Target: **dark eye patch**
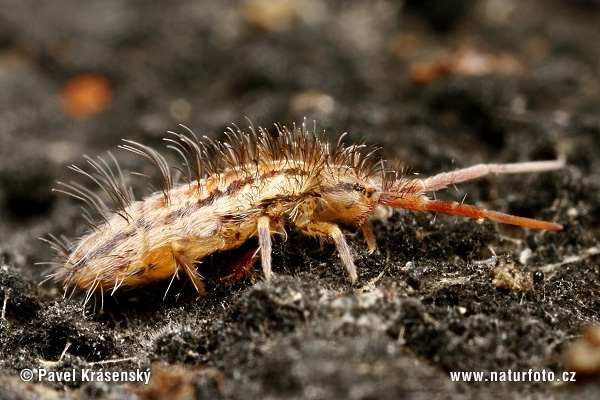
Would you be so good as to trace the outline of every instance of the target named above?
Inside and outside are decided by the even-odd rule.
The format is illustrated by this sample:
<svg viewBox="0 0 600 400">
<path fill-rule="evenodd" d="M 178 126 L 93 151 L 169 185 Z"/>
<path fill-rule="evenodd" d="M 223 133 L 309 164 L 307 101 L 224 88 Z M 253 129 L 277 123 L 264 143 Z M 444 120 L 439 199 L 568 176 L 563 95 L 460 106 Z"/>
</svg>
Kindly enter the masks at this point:
<svg viewBox="0 0 600 400">
<path fill-rule="evenodd" d="M 355 190 L 362 193 L 364 195 L 366 194 L 366 190 L 364 186 L 358 183 L 357 183 L 353 185 L 354 190 Z"/>
</svg>

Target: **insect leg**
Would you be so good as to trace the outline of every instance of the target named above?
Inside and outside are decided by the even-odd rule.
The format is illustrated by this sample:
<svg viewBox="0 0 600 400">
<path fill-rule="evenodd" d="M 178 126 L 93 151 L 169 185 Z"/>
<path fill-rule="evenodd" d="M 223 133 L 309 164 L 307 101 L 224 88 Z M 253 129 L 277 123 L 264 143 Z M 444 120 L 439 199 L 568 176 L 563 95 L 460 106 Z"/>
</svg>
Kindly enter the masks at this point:
<svg viewBox="0 0 600 400">
<path fill-rule="evenodd" d="M 234 281 L 237 281 L 247 275 L 249 276 L 252 283 L 256 282 L 252 273 L 252 268 L 255 263 L 258 259 L 259 248 L 253 247 L 244 252 L 229 269 L 227 275 L 220 277 L 220 281 L 222 282 L 230 279 Z"/>
<path fill-rule="evenodd" d="M 339 226 L 328 222 L 312 222 L 302 226 L 298 226 L 300 229 L 310 235 L 317 236 L 328 236 L 332 238 L 340 255 L 341 263 L 345 268 L 353 284 L 356 281 L 357 277 L 356 269 L 351 252 L 344 235 Z"/>
<path fill-rule="evenodd" d="M 185 254 L 184 250 L 186 245 L 182 242 L 178 241 L 172 241 L 171 244 L 171 251 L 176 262 L 178 267 L 182 268 L 187 277 L 189 278 L 197 292 L 202 296 L 206 294 L 201 278 L 194 266 L 194 261 L 189 259 Z"/>
<path fill-rule="evenodd" d="M 377 249 L 376 237 L 375 237 L 371 223 L 367 220 L 361 227 L 362 232 L 366 242 L 369 253 L 374 253 Z"/>
<path fill-rule="evenodd" d="M 340 228 L 336 225 L 331 224 L 329 234 L 333 239 L 340 256 L 342 263 L 346 269 L 349 275 L 352 282 L 354 283 L 357 278 L 356 268 L 354 264 L 353 258 L 346 240 Z"/>
<path fill-rule="evenodd" d="M 272 250 L 271 244 L 270 229 L 270 220 L 268 216 L 260 216 L 257 223 L 257 227 L 259 239 L 259 243 L 261 256 L 261 263 L 265 279 L 268 283 L 271 279 L 272 275 L 271 254 Z"/>
</svg>

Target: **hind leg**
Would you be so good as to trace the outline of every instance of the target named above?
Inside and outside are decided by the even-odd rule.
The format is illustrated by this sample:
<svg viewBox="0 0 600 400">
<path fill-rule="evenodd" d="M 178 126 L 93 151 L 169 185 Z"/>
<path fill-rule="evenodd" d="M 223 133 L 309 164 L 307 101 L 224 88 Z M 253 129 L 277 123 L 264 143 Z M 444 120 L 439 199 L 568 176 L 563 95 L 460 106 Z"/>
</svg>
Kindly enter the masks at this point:
<svg viewBox="0 0 600 400">
<path fill-rule="evenodd" d="M 255 246 L 245 251 L 229 269 L 228 275 L 221 277 L 219 281 L 224 281 L 230 279 L 234 281 L 238 281 L 245 276 L 249 276 L 252 283 L 254 283 L 255 279 L 252 272 L 252 268 L 258 259 L 258 250 Z"/>
<path fill-rule="evenodd" d="M 192 283 L 197 292 L 202 296 L 207 295 L 203 285 L 202 280 L 194 265 L 196 261 L 189 258 L 184 251 L 189 244 L 179 241 L 171 242 L 171 251 L 177 265 L 178 269 L 181 268 L 188 278 Z"/>
</svg>

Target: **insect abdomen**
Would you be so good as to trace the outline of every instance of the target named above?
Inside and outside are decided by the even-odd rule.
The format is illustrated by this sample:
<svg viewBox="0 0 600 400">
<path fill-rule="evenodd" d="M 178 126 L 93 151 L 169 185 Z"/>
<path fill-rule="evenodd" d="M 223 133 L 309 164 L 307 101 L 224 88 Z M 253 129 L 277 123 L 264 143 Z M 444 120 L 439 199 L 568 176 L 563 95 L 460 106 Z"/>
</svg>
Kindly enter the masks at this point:
<svg viewBox="0 0 600 400">
<path fill-rule="evenodd" d="M 67 264 L 66 282 L 90 290 L 106 290 L 119 286 L 137 286 L 169 278 L 183 267 L 179 265 L 186 262 L 191 265 L 214 252 L 229 250 L 239 246 L 256 233 L 256 221 L 261 214 L 273 211 L 270 200 L 296 196 L 301 189 L 296 178 L 288 176 L 284 171 L 274 169 L 269 171 L 262 171 L 263 176 L 257 179 L 233 174 L 224 178 L 211 179 L 188 185 L 181 185 L 168 192 L 168 203 L 161 192 L 133 204 L 123 213 L 129 216 L 127 220 L 120 215 L 115 215 L 106 223 L 99 226 L 97 232 L 83 239 Z M 276 219 L 281 219 L 284 215 L 272 215 Z M 279 214 L 286 210 L 279 208 Z"/>
</svg>

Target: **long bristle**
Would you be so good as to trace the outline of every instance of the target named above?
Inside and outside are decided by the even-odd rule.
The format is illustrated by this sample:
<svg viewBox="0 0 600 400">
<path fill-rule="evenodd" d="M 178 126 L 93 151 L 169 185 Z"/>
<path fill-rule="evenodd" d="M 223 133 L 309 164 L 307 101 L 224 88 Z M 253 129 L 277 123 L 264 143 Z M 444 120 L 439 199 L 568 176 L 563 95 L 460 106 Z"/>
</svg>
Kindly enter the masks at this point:
<svg viewBox="0 0 600 400">
<path fill-rule="evenodd" d="M 168 147 L 175 151 L 183 160 L 183 169 L 176 167 L 184 173 L 188 181 L 199 180 L 209 176 L 216 176 L 228 170 L 236 170 L 242 172 L 246 169 L 262 164 L 294 162 L 301 160 L 308 175 L 318 174 L 322 169 L 334 166 L 346 165 L 355 170 L 363 178 L 369 177 L 381 171 L 380 159 L 376 155 L 379 148 L 375 146 L 367 147 L 361 142 L 346 147 L 341 140 L 334 146 L 321 135 L 317 135 L 316 126 L 308 130 L 306 122 L 299 126 L 294 125 L 290 128 L 276 124 L 276 133 L 271 133 L 267 128 L 250 126 L 248 130 L 244 130 L 233 124 L 225 133 L 225 140 L 218 142 L 205 137 L 201 140 L 194 134 L 188 135 L 170 132 L 176 139 L 165 138 L 170 143 Z"/>
</svg>

